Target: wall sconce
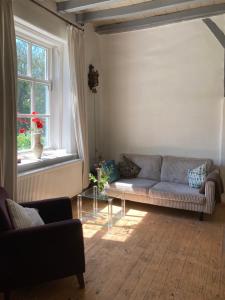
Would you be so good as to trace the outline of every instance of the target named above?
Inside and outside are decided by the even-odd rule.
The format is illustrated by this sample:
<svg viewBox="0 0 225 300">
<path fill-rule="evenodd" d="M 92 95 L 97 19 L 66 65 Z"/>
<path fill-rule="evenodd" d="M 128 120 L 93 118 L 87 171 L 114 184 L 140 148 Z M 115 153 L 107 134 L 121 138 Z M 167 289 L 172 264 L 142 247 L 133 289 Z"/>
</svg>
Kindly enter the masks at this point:
<svg viewBox="0 0 225 300">
<path fill-rule="evenodd" d="M 97 70 L 94 70 L 94 67 L 91 63 L 89 66 L 88 81 L 88 85 L 90 89 L 93 93 L 97 93 L 97 91 L 96 87 L 99 85 L 99 81 L 98 80 L 99 74 Z"/>
</svg>

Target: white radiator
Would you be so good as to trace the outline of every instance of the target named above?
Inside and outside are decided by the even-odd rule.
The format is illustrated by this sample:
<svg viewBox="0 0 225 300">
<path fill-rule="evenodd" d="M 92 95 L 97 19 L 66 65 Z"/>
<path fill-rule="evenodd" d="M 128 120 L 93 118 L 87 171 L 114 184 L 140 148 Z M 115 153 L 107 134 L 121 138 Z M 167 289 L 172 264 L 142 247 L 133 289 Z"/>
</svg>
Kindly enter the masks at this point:
<svg viewBox="0 0 225 300">
<path fill-rule="evenodd" d="M 67 162 L 62 164 L 56 165 L 36 171 L 30 172 L 23 174 L 19 174 L 17 181 L 18 197 L 17 195 L 18 202 L 32 201 L 50 198 L 66 196 L 72 197 L 81 192 L 82 188 L 82 160 L 77 160 L 75 161 Z"/>
</svg>

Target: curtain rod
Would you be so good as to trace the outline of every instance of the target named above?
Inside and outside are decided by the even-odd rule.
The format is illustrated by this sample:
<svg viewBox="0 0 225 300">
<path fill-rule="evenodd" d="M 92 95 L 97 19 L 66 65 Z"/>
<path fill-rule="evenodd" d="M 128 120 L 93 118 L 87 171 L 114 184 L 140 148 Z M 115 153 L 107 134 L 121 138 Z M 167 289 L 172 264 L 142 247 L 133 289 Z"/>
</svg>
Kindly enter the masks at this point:
<svg viewBox="0 0 225 300">
<path fill-rule="evenodd" d="M 44 9 L 55 16 L 67 23 L 73 26 L 82 31 L 84 31 L 84 29 L 82 28 L 70 21 L 60 15 L 52 10 L 41 4 L 35 0 L 29 0 L 33 3 L 34 3 L 40 7 Z"/>
</svg>

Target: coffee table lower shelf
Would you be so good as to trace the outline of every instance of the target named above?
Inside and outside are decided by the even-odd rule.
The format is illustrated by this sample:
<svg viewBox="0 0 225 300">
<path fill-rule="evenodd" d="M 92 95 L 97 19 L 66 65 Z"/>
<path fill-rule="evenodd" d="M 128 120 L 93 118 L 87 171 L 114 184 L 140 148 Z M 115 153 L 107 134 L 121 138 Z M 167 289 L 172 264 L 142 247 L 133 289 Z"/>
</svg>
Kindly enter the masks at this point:
<svg viewBox="0 0 225 300">
<path fill-rule="evenodd" d="M 108 228 L 112 228 L 113 224 L 113 200 L 116 198 L 105 195 L 104 197 L 100 197 L 100 194 L 96 193 L 96 191 L 94 188 L 93 194 L 89 194 L 90 190 L 86 191 L 82 193 L 77 196 L 77 214 L 79 219 L 83 222 L 91 218 L 97 219 L 99 214 L 98 206 L 98 202 L 100 202 L 104 201 L 108 203 Z M 83 198 L 90 199 L 88 200 L 93 200 L 93 212 L 85 216 L 84 217 L 82 208 L 83 204 Z M 121 202 L 121 217 L 124 217 L 126 213 L 126 205 L 125 200 L 124 198 L 120 198 Z"/>
</svg>

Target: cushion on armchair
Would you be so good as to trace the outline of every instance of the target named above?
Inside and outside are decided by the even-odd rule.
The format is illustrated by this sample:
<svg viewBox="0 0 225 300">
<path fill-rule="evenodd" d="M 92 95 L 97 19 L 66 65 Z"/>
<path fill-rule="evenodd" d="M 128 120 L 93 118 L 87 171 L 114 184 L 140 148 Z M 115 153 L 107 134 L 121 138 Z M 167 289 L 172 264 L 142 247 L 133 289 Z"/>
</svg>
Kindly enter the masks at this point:
<svg viewBox="0 0 225 300">
<path fill-rule="evenodd" d="M 10 217 L 15 229 L 19 229 L 29 227 L 43 225 L 45 224 L 39 214 L 37 209 L 24 207 L 20 205 L 14 201 L 10 199 L 6 199 L 6 201 Z"/>
</svg>

